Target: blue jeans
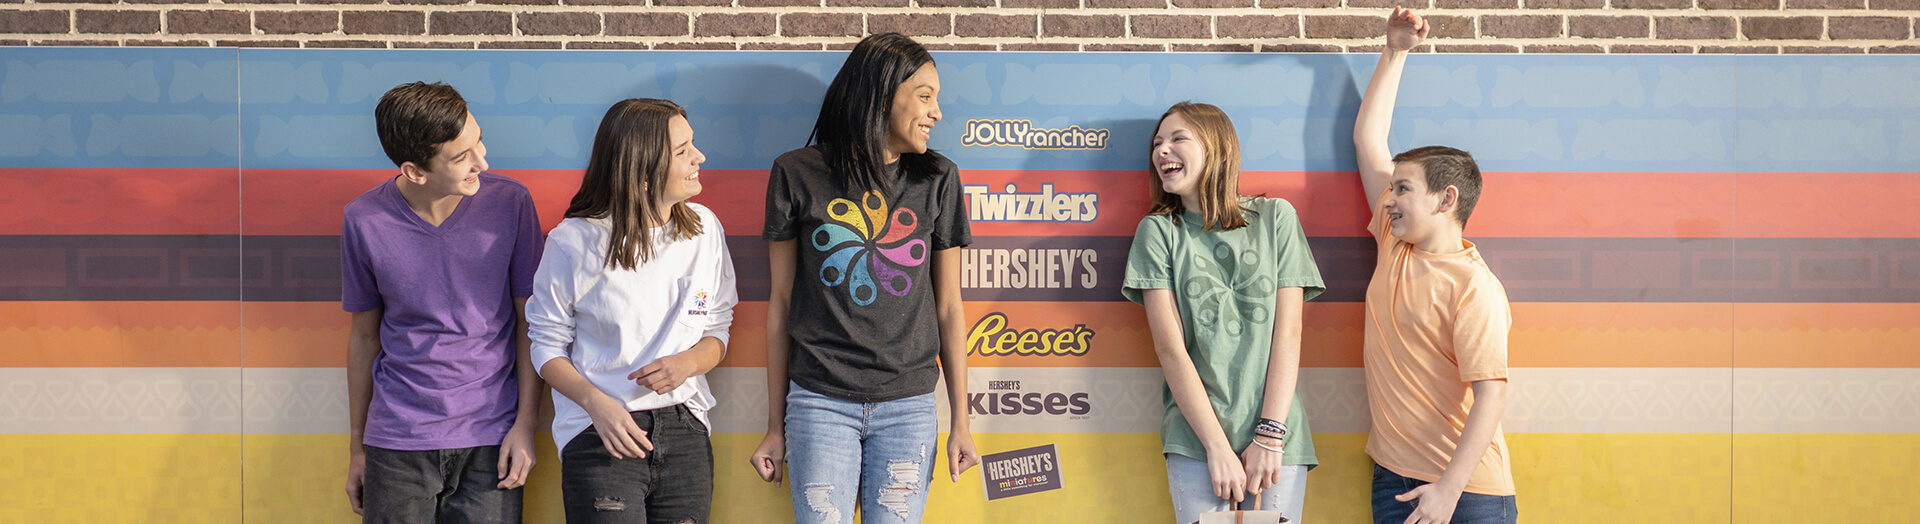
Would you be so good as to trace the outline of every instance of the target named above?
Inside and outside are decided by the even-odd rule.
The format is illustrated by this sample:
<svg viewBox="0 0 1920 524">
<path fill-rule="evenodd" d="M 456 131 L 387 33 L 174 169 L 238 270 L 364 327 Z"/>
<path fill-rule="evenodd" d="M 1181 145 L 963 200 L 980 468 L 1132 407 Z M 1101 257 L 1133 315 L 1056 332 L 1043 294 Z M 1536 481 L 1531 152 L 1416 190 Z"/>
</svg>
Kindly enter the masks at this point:
<svg viewBox="0 0 1920 524">
<path fill-rule="evenodd" d="M 1415 508 L 1416 501 L 1402 502 L 1393 498 L 1428 482 L 1405 477 L 1377 465 L 1374 469 L 1372 489 L 1372 509 L 1373 519 L 1376 524 L 1403 524 Z M 1451 522 L 1461 524 L 1511 524 L 1517 521 L 1516 496 L 1497 496 L 1463 492 L 1458 502 Z"/>
<path fill-rule="evenodd" d="M 796 524 L 852 524 L 857 507 L 865 524 L 921 522 L 938 446 L 936 401 L 933 393 L 880 403 L 858 403 L 825 396 L 790 383 L 785 418 L 786 457 Z"/>
<path fill-rule="evenodd" d="M 1177 524 L 1190 524 L 1199 520 L 1201 513 L 1231 510 L 1229 501 L 1216 497 L 1213 492 L 1210 473 L 1206 462 L 1170 452 L 1166 457 L 1169 483 Z M 1249 495 L 1237 509 L 1280 511 L 1292 523 L 1301 523 L 1308 468 L 1305 464 L 1282 467 L 1280 481 L 1260 494 L 1258 508 L 1254 507 L 1255 498 Z"/>
</svg>

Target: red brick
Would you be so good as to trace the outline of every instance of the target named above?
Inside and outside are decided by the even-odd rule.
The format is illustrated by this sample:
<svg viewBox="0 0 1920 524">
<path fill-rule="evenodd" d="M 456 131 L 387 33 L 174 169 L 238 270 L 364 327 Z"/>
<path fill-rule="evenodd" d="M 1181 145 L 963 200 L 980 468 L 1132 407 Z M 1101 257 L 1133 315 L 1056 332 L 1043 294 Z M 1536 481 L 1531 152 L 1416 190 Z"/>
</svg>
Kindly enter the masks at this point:
<svg viewBox="0 0 1920 524">
<path fill-rule="evenodd" d="M 1920 10 L 1920 0 L 1869 0 L 1869 7 L 1876 10 Z"/>
<path fill-rule="evenodd" d="M 743 43 L 739 45 L 740 50 L 807 50 L 816 51 L 824 49 L 821 44 L 802 44 L 771 42 L 755 42 L 751 43 Z"/>
<path fill-rule="evenodd" d="M 387 42 L 381 41 L 359 40 L 310 40 L 303 43 L 302 48 L 351 48 L 374 49 L 384 49 L 388 47 Z"/>
<path fill-rule="evenodd" d="M 648 44 L 644 42 L 606 41 L 575 41 L 565 43 L 565 49 L 578 50 L 644 50 L 649 48 Z"/>
<path fill-rule="evenodd" d="M 653 50 L 731 50 L 735 49 L 734 44 L 722 42 L 674 42 L 672 43 L 663 43 L 655 44 Z"/>
<path fill-rule="evenodd" d="M 1649 36 L 1649 17 L 1641 16 L 1574 16 L 1569 19 L 1570 36 L 1592 38 L 1644 38 Z"/>
<path fill-rule="evenodd" d="M 946 36 L 952 33 L 953 15 L 947 14 L 869 14 L 867 18 L 868 33 L 875 34 L 893 32 L 912 37 L 927 36 Z"/>
<path fill-rule="evenodd" d="M 1686 54 L 1693 53 L 1693 49 L 1689 46 L 1675 45 L 1620 44 L 1615 44 L 1610 47 L 1611 53 L 1622 54 Z"/>
<path fill-rule="evenodd" d="M 652 6 L 702 6 L 725 7 L 733 5 L 733 0 L 653 0 Z M 591 1 L 607 1 L 612 2 L 617 1 L 624 2 L 629 1 L 636 5 L 645 5 L 645 0 L 582 0 L 582 2 Z M 567 0 L 569 4 L 576 3 L 571 0 Z"/>
<path fill-rule="evenodd" d="M 686 13 L 660 12 L 650 12 L 630 13 L 622 12 L 608 13 L 604 14 L 605 34 L 611 36 L 685 36 L 689 34 L 689 17 Z"/>
<path fill-rule="evenodd" d="M 1030 8 L 1053 9 L 1074 9 L 1080 7 L 1080 0 L 1000 0 L 1000 6 L 1007 8 Z M 923 2 L 923 6 L 928 5 Z"/>
<path fill-rule="evenodd" d="M 399 5 L 461 5 L 470 3 L 471 0 L 387 0 L 389 3 Z"/>
<path fill-rule="evenodd" d="M 1107 52 L 1164 52 L 1166 47 L 1162 44 L 1086 44 L 1083 49 L 1084 51 Z"/>
<path fill-rule="evenodd" d="M 738 14 L 716 13 L 703 13 L 694 19 L 694 36 L 770 36 L 775 34 L 777 26 L 775 15 L 768 13 L 742 13 Z"/>
<path fill-rule="evenodd" d="M 921 46 L 930 51 L 992 51 L 996 50 L 995 46 L 991 44 L 953 43 L 925 43 Z"/>
<path fill-rule="evenodd" d="M 1027 38 L 1036 37 L 1038 33 L 1038 15 L 1031 15 L 962 14 L 955 17 L 954 26 L 954 35 L 962 37 L 1016 37 Z"/>
<path fill-rule="evenodd" d="M 1828 17 L 1828 35 L 1833 40 L 1904 40 L 1910 37 L 1911 24 L 1909 19 L 1889 17 Z"/>
<path fill-rule="evenodd" d="M 1307 38 L 1314 39 L 1341 38 L 1375 38 L 1385 36 L 1386 20 L 1384 16 L 1328 15 L 1307 15 L 1305 19 L 1305 34 Z"/>
<path fill-rule="evenodd" d="M 1532 9 L 1598 9 L 1606 6 L 1606 0 L 1524 0 L 1524 7 Z M 1623 0 L 1614 0 L 1618 2 Z"/>
<path fill-rule="evenodd" d="M 601 33 L 602 27 L 600 15 L 592 12 L 528 12 L 517 15 L 517 25 L 521 35 L 550 35 L 573 36 L 596 35 Z"/>
<path fill-rule="evenodd" d="M 475 0 L 476 4 L 489 5 L 510 5 L 533 6 L 556 6 L 560 5 L 560 0 Z"/>
<path fill-rule="evenodd" d="M 1696 39 L 1733 40 L 1737 35 L 1737 28 L 1734 18 L 1718 16 L 1686 16 L 1684 17 L 1661 17 L 1655 19 L 1656 34 L 1658 38 L 1665 39 L 1691 40 Z"/>
<path fill-rule="evenodd" d="M 1042 36 L 1049 37 L 1116 38 L 1125 36 L 1125 19 L 1118 15 L 1067 15 L 1047 14 L 1042 19 Z"/>
<path fill-rule="evenodd" d="M 1164 9 L 1168 4 L 1168 0 L 1083 0 L 1087 8 L 1105 9 L 1122 8 L 1139 8 Z"/>
<path fill-rule="evenodd" d="M 382 0 L 300 0 L 299 3 L 310 5 L 321 5 L 354 4 L 361 5 L 378 4 L 382 3 Z M 288 4 L 295 3 L 295 0 L 225 0 L 226 4 L 247 3 L 284 3 Z"/>
<path fill-rule="evenodd" d="M 1819 40 L 1823 34 L 1822 19 L 1818 17 L 1749 17 L 1742 20 L 1743 34 L 1750 40 Z"/>
<path fill-rule="evenodd" d="M 888 7 L 895 8 L 908 7 L 910 4 L 910 0 L 826 0 L 827 7 Z"/>
<path fill-rule="evenodd" d="M 124 45 L 128 47 L 210 47 L 213 42 L 206 40 L 130 40 L 125 41 Z"/>
<path fill-rule="evenodd" d="M 218 40 L 215 45 L 219 47 L 265 48 L 298 48 L 300 42 L 293 40 Z"/>
<path fill-rule="evenodd" d="M 1435 0 L 1435 7 L 1443 9 L 1488 9 L 1515 8 L 1519 7 L 1519 0 Z"/>
<path fill-rule="evenodd" d="M 512 16 L 505 12 L 433 12 L 429 18 L 429 33 L 436 35 L 510 35 L 512 31 Z"/>
<path fill-rule="evenodd" d="M 1866 8 L 1866 0 L 1785 0 L 1784 9 L 1813 9 L 1828 10 L 1861 9 Z"/>
<path fill-rule="evenodd" d="M 1258 7 L 1265 9 L 1288 8 L 1330 8 L 1339 6 L 1339 0 L 1258 0 Z"/>
<path fill-rule="evenodd" d="M 115 0 L 72 0 L 68 2 L 59 2 L 62 3 L 97 4 L 109 4 L 118 2 Z M 24 3 L 24 1 L 10 1 L 9 3 Z"/>
<path fill-rule="evenodd" d="M 378 35 L 423 35 L 426 30 L 426 15 L 418 11 L 348 11 L 341 14 L 342 33 L 353 35 L 371 34 Z"/>
<path fill-rule="evenodd" d="M 74 11 L 74 29 L 80 33 L 114 33 L 147 34 L 158 33 L 160 26 L 160 13 L 156 11 L 88 10 Z"/>
<path fill-rule="evenodd" d="M 1134 38 L 1186 38 L 1190 39 L 1211 38 L 1211 18 L 1206 16 L 1182 15 L 1132 15 L 1131 20 L 1131 27 Z"/>
<path fill-rule="evenodd" d="M 1173 6 L 1179 8 L 1248 8 L 1255 7 L 1256 3 L 1254 0 L 1170 0 Z"/>
<path fill-rule="evenodd" d="M 817 7 L 822 4 L 822 0 L 739 0 L 739 7 L 807 7 L 805 6 Z M 661 47 L 657 46 L 654 48 L 658 49 Z"/>
<path fill-rule="evenodd" d="M 1856 47 L 1832 46 L 1783 46 L 1783 53 L 1788 54 L 1865 54 L 1867 49 Z"/>
<path fill-rule="evenodd" d="M 1776 10 L 1780 8 L 1781 0 L 1698 0 L 1698 6 L 1703 9 L 1731 9 L 1754 10 Z"/>
<path fill-rule="evenodd" d="M 1049 52 L 1071 52 L 1079 50 L 1079 44 L 1049 43 L 1007 43 L 1000 46 L 1000 51 L 1026 51 Z"/>
<path fill-rule="evenodd" d="M 1870 52 L 1874 54 L 1920 54 L 1920 45 L 1903 45 L 1901 46 L 1877 46 L 1870 49 Z"/>
<path fill-rule="evenodd" d="M 1437 15 L 1425 17 L 1429 25 L 1429 38 L 1461 38 L 1470 39 L 1476 37 L 1475 21 L 1473 16 L 1453 16 Z M 1384 21 L 1378 29 L 1380 37 L 1385 35 Z"/>
<path fill-rule="evenodd" d="M 1697 53 L 1706 54 L 1779 54 L 1780 50 L 1779 46 L 1761 46 L 1734 45 L 1730 46 L 1702 46 Z"/>
<path fill-rule="evenodd" d="M 455 42 L 433 41 L 416 42 L 410 41 L 396 41 L 392 43 L 394 48 L 407 49 L 475 49 L 476 45 L 472 42 Z"/>
<path fill-rule="evenodd" d="M 251 19 L 248 12 L 237 10 L 174 10 L 166 12 L 167 34 L 246 34 L 251 32 Z"/>
<path fill-rule="evenodd" d="M 1346 52 L 1359 53 L 1379 53 L 1385 51 L 1385 46 L 1380 44 L 1368 44 L 1366 45 L 1359 45 L 1347 46 Z M 1432 45 L 1428 44 L 1423 44 L 1414 47 L 1408 52 L 1415 53 L 1432 53 Z"/>
<path fill-rule="evenodd" d="M 1224 15 L 1216 18 L 1216 36 L 1224 38 L 1288 38 L 1300 36 L 1299 16 L 1295 15 Z"/>
<path fill-rule="evenodd" d="M 1415 0 L 1409 1 L 1387 0 L 1347 0 L 1347 6 L 1351 8 L 1383 8 L 1404 7 L 1418 10 L 1430 8 L 1432 0 Z M 1603 2 L 1605 0 L 1597 0 Z"/>
<path fill-rule="evenodd" d="M 788 13 L 780 16 L 780 32 L 782 36 L 796 37 L 817 36 L 821 37 L 844 36 L 860 36 L 862 32 L 861 14 L 825 13 Z"/>
<path fill-rule="evenodd" d="M 948 8 L 953 7 L 968 8 L 995 7 L 995 0 L 920 0 L 917 5 L 923 8 Z M 1077 8 L 1077 0 L 1073 0 L 1075 4 Z M 1015 7 L 1010 5 L 1006 7 Z"/>
<path fill-rule="evenodd" d="M 122 3 L 133 4 L 206 4 L 210 0 L 121 0 Z"/>
<path fill-rule="evenodd" d="M 1551 15 L 1488 15 L 1481 17 L 1480 29 L 1482 36 L 1505 38 L 1545 38 L 1561 36 L 1564 21 L 1561 16 Z"/>
<path fill-rule="evenodd" d="M 119 41 L 109 40 L 84 40 L 62 39 L 33 40 L 29 45 L 36 46 L 82 47 L 113 47 L 120 46 Z"/>
<path fill-rule="evenodd" d="M 1604 47 L 1597 45 L 1528 45 L 1523 48 L 1524 53 L 1535 54 L 1576 53 L 1598 54 L 1606 52 Z"/>
<path fill-rule="evenodd" d="M 1290 43 L 1288 44 L 1262 44 L 1259 49 L 1260 52 L 1310 53 L 1317 52 L 1324 52 L 1335 53 L 1343 51 L 1339 46 L 1322 44 L 1300 43 Z"/>
<path fill-rule="evenodd" d="M 1169 50 L 1175 52 L 1208 52 L 1212 53 L 1225 52 L 1253 52 L 1255 47 L 1251 44 L 1171 44 Z"/>
<path fill-rule="evenodd" d="M 510 40 L 504 40 L 500 41 L 483 41 L 479 43 L 479 49 L 533 49 L 537 50 L 554 49 L 562 49 L 564 44 L 560 42 L 540 41 Z"/>
<path fill-rule="evenodd" d="M 1434 45 L 1435 52 L 1442 53 L 1519 53 L 1519 48 L 1513 45 L 1495 44 L 1455 44 L 1451 45 Z"/>
<path fill-rule="evenodd" d="M 266 34 L 316 34 L 333 33 L 339 29 L 340 12 L 335 11 L 256 11 L 254 17 L 254 27 Z"/>
<path fill-rule="evenodd" d="M 1694 0 L 1612 0 L 1614 9 L 1686 9 L 1694 7 Z"/>
</svg>

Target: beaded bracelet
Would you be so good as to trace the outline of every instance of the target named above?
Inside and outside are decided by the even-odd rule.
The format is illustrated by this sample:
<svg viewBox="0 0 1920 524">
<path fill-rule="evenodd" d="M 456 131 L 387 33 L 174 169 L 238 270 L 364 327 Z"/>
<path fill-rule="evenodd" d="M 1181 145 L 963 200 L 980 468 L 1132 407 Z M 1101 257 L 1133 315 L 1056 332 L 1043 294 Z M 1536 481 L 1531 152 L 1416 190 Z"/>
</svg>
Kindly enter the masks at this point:
<svg viewBox="0 0 1920 524">
<path fill-rule="evenodd" d="M 1254 429 L 1256 435 L 1266 436 L 1274 438 L 1284 439 L 1287 432 L 1287 428 L 1283 423 L 1271 419 L 1261 418 Z"/>
<path fill-rule="evenodd" d="M 1253 444 L 1272 452 L 1279 453 L 1283 453 L 1282 445 L 1278 444 L 1279 443 L 1270 444 L 1264 439 L 1256 437 L 1253 441 Z"/>
</svg>

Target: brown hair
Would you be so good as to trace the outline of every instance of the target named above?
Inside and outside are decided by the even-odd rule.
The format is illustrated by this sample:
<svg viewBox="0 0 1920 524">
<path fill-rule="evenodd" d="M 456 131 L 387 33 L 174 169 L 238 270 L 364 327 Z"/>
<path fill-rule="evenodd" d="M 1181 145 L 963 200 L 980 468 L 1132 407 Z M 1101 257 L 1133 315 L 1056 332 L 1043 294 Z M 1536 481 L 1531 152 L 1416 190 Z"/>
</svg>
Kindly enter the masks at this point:
<svg viewBox="0 0 1920 524">
<path fill-rule="evenodd" d="M 1423 167 L 1424 181 L 1430 194 L 1442 192 L 1450 185 L 1458 189 L 1458 199 L 1454 212 L 1455 221 L 1464 228 L 1476 204 L 1482 188 L 1482 178 L 1476 162 L 1468 152 L 1445 146 L 1425 146 L 1401 153 L 1392 159 L 1393 163 L 1414 162 Z"/>
<path fill-rule="evenodd" d="M 1231 121 L 1221 109 L 1213 105 L 1183 101 L 1172 106 L 1161 116 L 1154 129 L 1155 134 L 1168 116 L 1179 114 L 1189 125 L 1202 145 L 1206 154 L 1205 165 L 1200 166 L 1196 188 L 1203 229 L 1233 230 L 1248 225 L 1245 215 L 1254 211 L 1243 207 L 1238 182 L 1241 158 L 1238 138 Z M 1150 176 L 1149 193 L 1151 204 L 1148 215 L 1167 215 L 1177 224 L 1186 210 L 1179 196 L 1166 193 L 1157 177 Z M 1151 147 L 1149 153 L 1149 174 L 1154 173 Z"/>
<path fill-rule="evenodd" d="M 653 254 L 653 239 L 647 222 L 655 213 L 672 157 L 669 123 L 673 117 L 686 117 L 685 109 L 670 101 L 654 99 L 627 99 L 613 105 L 601 121 L 581 185 L 564 216 L 570 218 L 608 218 L 612 224 L 605 267 L 631 270 L 650 259 Z M 700 218 L 683 202 L 672 204 L 667 222 L 671 227 L 669 240 L 679 240 L 702 234 Z"/>
<path fill-rule="evenodd" d="M 383 95 L 375 109 L 377 134 L 385 153 L 396 166 L 411 162 L 421 169 L 431 171 L 430 161 L 436 156 L 441 145 L 456 138 L 464 128 L 468 112 L 467 104 L 455 89 L 443 83 L 412 82 L 394 87 Z"/>
</svg>

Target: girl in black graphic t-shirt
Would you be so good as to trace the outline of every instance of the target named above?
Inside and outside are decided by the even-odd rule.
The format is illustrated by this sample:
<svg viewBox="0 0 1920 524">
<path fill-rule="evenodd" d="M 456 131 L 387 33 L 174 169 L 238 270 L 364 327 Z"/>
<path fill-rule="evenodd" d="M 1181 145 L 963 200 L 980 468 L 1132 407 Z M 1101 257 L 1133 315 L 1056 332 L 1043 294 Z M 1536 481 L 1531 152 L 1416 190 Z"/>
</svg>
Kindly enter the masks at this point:
<svg viewBox="0 0 1920 524">
<path fill-rule="evenodd" d="M 929 132 L 942 117 L 938 108 L 939 78 L 930 54 L 909 38 L 890 33 L 870 36 L 857 45 L 827 91 L 814 132 L 814 145 L 783 154 L 773 166 L 768 186 L 764 237 L 768 240 L 772 283 L 768 312 L 769 431 L 750 459 L 763 480 L 781 482 L 781 461 L 788 465 L 796 522 L 852 522 L 857 508 L 866 523 L 920 521 L 938 443 L 934 388 L 944 369 L 950 406 L 966 406 L 965 318 L 959 293 L 960 249 L 971 241 L 957 169 L 951 161 L 927 148 Z M 980 462 L 970 434 L 966 409 L 955 409 L 945 452 L 951 478 Z"/>
</svg>

